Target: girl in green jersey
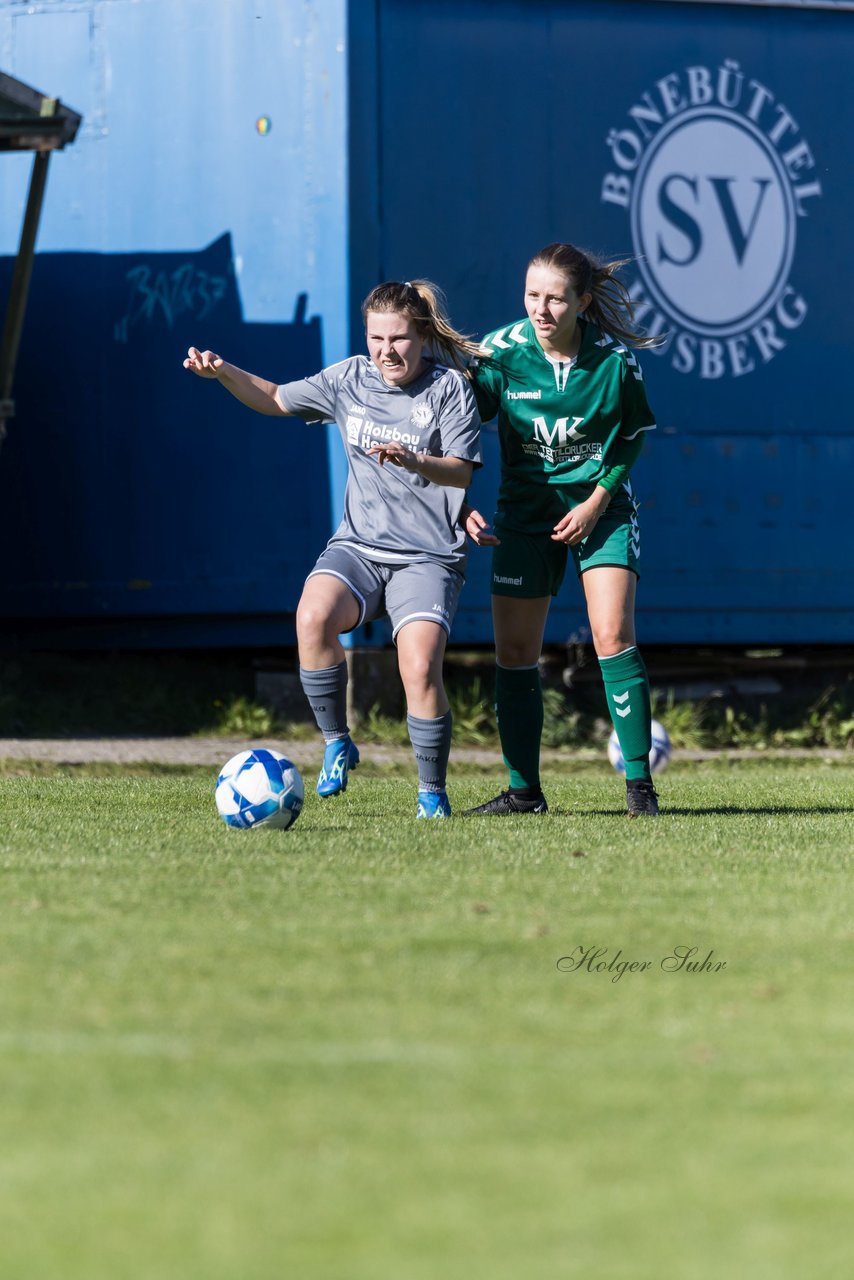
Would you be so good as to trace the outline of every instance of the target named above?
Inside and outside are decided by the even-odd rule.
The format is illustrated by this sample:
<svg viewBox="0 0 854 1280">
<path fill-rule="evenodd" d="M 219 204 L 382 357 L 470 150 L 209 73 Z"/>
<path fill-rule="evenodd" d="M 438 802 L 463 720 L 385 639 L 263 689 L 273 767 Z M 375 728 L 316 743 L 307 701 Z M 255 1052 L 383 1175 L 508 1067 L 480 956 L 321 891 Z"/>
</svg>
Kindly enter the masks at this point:
<svg viewBox="0 0 854 1280">
<path fill-rule="evenodd" d="M 497 417 L 501 452 L 501 474 L 494 533 L 479 512 L 465 508 L 466 528 L 476 544 L 493 546 L 492 605 L 496 652 L 496 712 L 509 788 L 468 814 L 546 813 L 538 768 L 544 711 L 538 665 L 550 602 L 559 589 L 571 554 L 584 592 L 592 636 L 603 677 L 609 710 L 625 758 L 628 814 L 633 817 L 658 815 L 657 796 L 650 776 L 651 716 L 649 681 L 636 642 L 634 616 L 640 547 L 637 507 L 627 476 L 641 449 L 644 433 L 655 428 L 634 348 L 654 345 L 633 328 L 631 299 L 616 273 L 624 262 L 600 263 L 570 244 L 554 243 L 541 250 L 528 265 L 525 289 L 526 318 L 487 335 L 472 374 L 482 421 Z"/>
</svg>

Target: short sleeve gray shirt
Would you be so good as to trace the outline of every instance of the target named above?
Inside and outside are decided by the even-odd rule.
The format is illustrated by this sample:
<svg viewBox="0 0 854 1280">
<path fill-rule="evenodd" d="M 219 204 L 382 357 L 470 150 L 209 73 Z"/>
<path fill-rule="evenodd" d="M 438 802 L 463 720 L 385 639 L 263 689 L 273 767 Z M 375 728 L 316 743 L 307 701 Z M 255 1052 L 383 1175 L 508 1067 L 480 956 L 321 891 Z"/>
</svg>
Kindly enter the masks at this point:
<svg viewBox="0 0 854 1280">
<path fill-rule="evenodd" d="M 329 545 L 346 543 L 369 559 L 393 565 L 433 560 L 463 571 L 466 553 L 465 534 L 458 520 L 466 494 L 462 488 L 438 485 L 389 463 L 382 466 L 366 452 L 373 444 L 395 441 L 414 451 L 434 456 L 454 456 L 480 466 L 480 420 L 470 382 L 456 371 L 433 361 L 421 377 L 403 387 L 388 386 L 367 356 L 353 356 L 310 377 L 278 386 L 277 396 L 282 408 L 310 423 L 336 422 L 350 464 L 342 520 Z"/>
</svg>

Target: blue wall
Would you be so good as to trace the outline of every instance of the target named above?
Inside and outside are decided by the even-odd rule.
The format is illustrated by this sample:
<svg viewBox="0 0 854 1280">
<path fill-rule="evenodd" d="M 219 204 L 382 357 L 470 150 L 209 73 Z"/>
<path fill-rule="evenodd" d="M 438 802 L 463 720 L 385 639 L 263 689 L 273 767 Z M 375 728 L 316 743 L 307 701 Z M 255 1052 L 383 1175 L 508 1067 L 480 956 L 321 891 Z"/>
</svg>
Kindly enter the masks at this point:
<svg viewBox="0 0 854 1280">
<path fill-rule="evenodd" d="M 328 486 L 321 482 L 311 503 L 300 488 L 294 501 L 294 474 L 327 476 L 327 433 L 269 418 L 248 419 L 247 411 L 218 387 L 203 383 L 183 370 L 180 358 L 195 333 L 240 365 L 280 370 L 284 380 L 322 363 L 319 320 L 306 320 L 303 294 L 289 323 L 247 323 L 241 315 L 229 235 L 199 253 L 149 254 L 43 253 L 36 260 L 23 342 L 30 352 L 42 351 L 45 358 L 23 360 L 16 386 L 17 412 L 0 458 L 3 492 L 0 541 L 16 553 L 3 557 L 4 616 L 61 621 L 66 631 L 76 618 L 128 619 L 125 643 L 145 618 L 187 615 L 252 615 L 254 627 L 292 607 L 311 562 L 309 544 L 323 542 L 330 517 Z M 10 258 L 0 260 L 0 291 L 7 289 Z"/>
<path fill-rule="evenodd" d="M 372 262 L 362 264 L 363 278 L 424 272 L 445 284 L 457 322 L 478 334 L 521 316 L 524 266 L 535 250 L 553 240 L 571 240 L 609 257 L 644 256 L 629 272 L 645 324 L 670 336 L 665 349 L 642 359 L 659 426 L 636 470 L 635 485 L 642 497 L 643 572 L 639 601 L 639 634 L 650 642 L 851 641 L 854 637 L 854 561 L 845 513 L 854 457 L 854 423 L 846 379 L 852 351 L 854 266 L 845 246 L 854 211 L 851 141 L 854 119 L 848 79 L 854 60 L 854 13 L 745 5 L 498 0 L 489 4 L 435 0 L 428 6 L 381 0 L 376 115 L 383 213 Z M 478 639 L 488 631 L 488 579 L 476 552 L 455 639 Z M 426 87 L 422 143 L 410 160 L 401 160 L 398 104 L 407 100 L 413 85 Z M 547 638 L 558 642 L 585 625 L 579 589 L 570 583 L 552 609 Z M 488 464 L 475 486 L 476 498 L 490 511 L 497 478 L 497 440 L 487 433 Z"/>
<path fill-rule="evenodd" d="M 203 384 L 180 368 L 188 345 L 206 346 L 277 381 L 302 376 L 347 352 L 346 85 L 345 5 L 329 0 L 318 6 L 259 0 L 248 6 L 221 0 L 104 0 L 21 4 L 0 0 L 0 67 L 24 81 L 67 102 L 85 117 L 75 144 L 51 159 L 31 293 L 14 391 L 17 413 L 0 456 L 0 539 L 16 553 L 3 559 L 0 610 L 14 636 L 20 619 L 36 619 L 38 639 L 63 643 L 103 636 L 120 644 L 293 641 L 292 615 L 304 576 L 329 532 L 339 464 L 326 429 L 254 418 L 219 388 Z M 0 155 L 0 299 L 4 297 L 20 230 L 31 157 Z"/>
<path fill-rule="evenodd" d="M 358 303 L 378 279 L 430 275 L 446 288 L 455 322 L 477 334 L 519 317 L 525 262 L 546 241 L 569 238 L 605 255 L 640 258 L 627 272 L 646 323 L 669 336 L 643 363 L 660 428 L 637 467 L 644 530 L 639 632 L 647 643 L 851 642 L 854 637 L 854 575 L 845 512 L 854 445 L 845 378 L 851 349 L 853 268 L 845 247 L 852 214 L 850 65 L 854 65 L 854 14 L 826 9 L 617 0 L 377 0 L 235 4 L 225 0 L 0 0 L 0 67 L 84 113 L 78 141 L 52 160 L 8 439 L 0 454 L 0 537 L 16 554 L 4 557 L 0 611 L 10 629 L 33 618 L 62 644 L 77 630 L 140 643 L 292 642 L 292 615 L 303 577 L 335 522 L 345 481 L 340 448 L 326 430 L 261 420 L 179 368 L 188 344 L 205 345 L 278 381 L 313 371 L 363 344 Z M 4 297 L 19 233 L 30 157 L 1 156 L 0 165 L 0 298 Z M 473 549 L 455 640 L 489 643 L 488 554 Z M 579 589 L 570 581 L 552 611 L 548 639 L 559 643 L 585 626 Z M 497 439 L 489 429 L 474 499 L 489 514 L 497 481 Z"/>
</svg>

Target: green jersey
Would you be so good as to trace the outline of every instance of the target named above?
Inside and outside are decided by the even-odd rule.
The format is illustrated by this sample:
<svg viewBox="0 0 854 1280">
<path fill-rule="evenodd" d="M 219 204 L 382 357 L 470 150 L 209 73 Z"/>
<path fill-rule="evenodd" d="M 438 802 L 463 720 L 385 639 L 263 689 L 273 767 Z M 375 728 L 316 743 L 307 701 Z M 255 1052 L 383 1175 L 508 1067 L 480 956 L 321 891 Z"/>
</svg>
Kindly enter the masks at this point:
<svg viewBox="0 0 854 1280">
<path fill-rule="evenodd" d="M 489 334 L 481 344 L 488 354 L 477 361 L 472 373 L 478 407 L 485 424 L 497 416 L 501 456 L 501 475 L 496 522 L 507 528 L 533 532 L 550 530 L 565 513 L 589 497 L 598 484 L 613 492 L 622 485 L 639 451 L 643 433 L 656 428 L 646 397 L 643 376 L 636 354 L 579 317 L 581 345 L 574 361 L 547 357 L 538 340 L 528 318 Z"/>
</svg>

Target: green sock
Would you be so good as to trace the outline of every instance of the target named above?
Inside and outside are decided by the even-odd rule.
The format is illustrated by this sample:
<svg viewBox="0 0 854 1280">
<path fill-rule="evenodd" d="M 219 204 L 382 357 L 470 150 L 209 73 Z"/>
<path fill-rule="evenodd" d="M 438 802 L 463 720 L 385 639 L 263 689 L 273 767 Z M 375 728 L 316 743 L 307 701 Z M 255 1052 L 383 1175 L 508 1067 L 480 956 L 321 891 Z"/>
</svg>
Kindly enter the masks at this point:
<svg viewBox="0 0 854 1280">
<path fill-rule="evenodd" d="M 539 766 L 540 744 L 543 725 L 543 702 L 539 666 L 512 668 L 496 666 L 495 707 L 504 762 L 509 774 L 510 788 L 540 788 Z"/>
<path fill-rule="evenodd" d="M 633 647 L 617 655 L 599 659 L 604 682 L 609 712 L 617 734 L 625 763 L 627 780 L 651 780 L 649 757 L 651 746 L 651 705 L 649 681 L 643 661 L 637 648 Z"/>
</svg>

